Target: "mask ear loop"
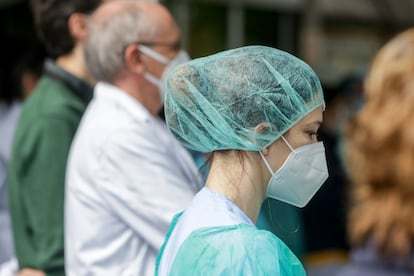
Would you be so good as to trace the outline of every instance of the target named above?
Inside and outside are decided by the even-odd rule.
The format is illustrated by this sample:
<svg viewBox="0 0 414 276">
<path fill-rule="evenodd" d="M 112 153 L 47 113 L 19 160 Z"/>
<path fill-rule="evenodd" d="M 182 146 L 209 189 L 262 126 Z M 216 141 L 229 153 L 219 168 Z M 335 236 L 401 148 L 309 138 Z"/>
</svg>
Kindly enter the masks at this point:
<svg viewBox="0 0 414 276">
<path fill-rule="evenodd" d="M 293 153 L 295 150 L 293 148 L 284 137 L 282 134 L 281 138 L 289 148 Z"/>
<path fill-rule="evenodd" d="M 271 175 L 273 175 L 273 172 L 271 167 L 266 158 L 260 150 L 259 153 L 263 160 L 267 168 Z"/>
<path fill-rule="evenodd" d="M 265 164 L 271 175 L 275 174 L 274 173 L 269 163 L 263 154 L 262 151 L 259 151 L 259 153 L 263 160 Z M 294 151 L 294 150 L 291 146 L 283 136 L 282 134 L 281 138 L 289 148 L 293 153 Z"/>
<path fill-rule="evenodd" d="M 290 233 L 288 234 L 297 233 L 300 229 L 300 225 L 298 224 L 294 230 L 290 230 L 286 228 L 278 221 L 277 224 L 278 228 L 279 228 L 285 233 Z M 270 198 L 267 198 L 268 209 L 270 221 L 272 229 L 276 228 L 275 227 L 273 220 L 273 215 L 271 209 Z M 281 138 L 289 148 L 293 153 L 294 151 L 294 149 L 293 148 L 284 137 L 282 134 Z M 261 154 L 265 161 L 265 163 L 269 170 L 271 171 L 270 166 L 265 158 L 261 152 L 258 152 Z"/>
<path fill-rule="evenodd" d="M 278 228 L 280 228 L 284 233 L 288 233 L 290 234 L 299 232 L 300 228 L 300 227 L 299 223 L 294 230 L 290 230 L 286 228 L 278 221 L 277 224 Z M 274 228 L 275 230 L 275 226 L 273 220 L 273 215 L 271 209 L 270 198 L 267 198 L 268 211 L 269 213 L 270 223 L 273 231 Z M 264 161 L 265 164 L 272 176 L 274 174 L 271 169 L 270 165 L 266 159 L 261 151 L 259 151 L 259 153 Z M 293 153 L 294 151 L 294 149 L 292 147 L 284 137 L 282 134 L 281 138 L 289 148 Z"/>
<path fill-rule="evenodd" d="M 162 55 L 155 51 L 150 48 L 140 44 L 139 43 L 138 47 L 141 52 L 155 60 L 163 64 L 167 64 L 171 61 L 168 58 Z"/>
</svg>

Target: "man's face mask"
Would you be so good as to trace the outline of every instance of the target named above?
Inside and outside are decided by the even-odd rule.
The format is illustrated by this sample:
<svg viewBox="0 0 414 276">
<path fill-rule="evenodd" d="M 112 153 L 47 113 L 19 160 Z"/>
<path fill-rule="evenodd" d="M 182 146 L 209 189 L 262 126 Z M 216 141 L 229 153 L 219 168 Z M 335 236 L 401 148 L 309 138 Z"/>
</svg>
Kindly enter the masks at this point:
<svg viewBox="0 0 414 276">
<path fill-rule="evenodd" d="M 290 149 L 292 151 L 287 158 L 283 165 L 274 173 L 270 165 L 262 153 L 263 152 L 259 152 L 265 164 L 272 176 L 267 187 L 267 196 L 287 203 L 299 207 L 304 207 L 319 189 L 328 177 L 328 173 L 324 146 L 322 142 L 305 145 L 295 149 L 294 150 L 282 135 L 282 139 Z"/>
<path fill-rule="evenodd" d="M 156 86 L 159 90 L 162 102 L 164 102 L 165 96 L 165 89 L 166 81 L 173 68 L 178 65 L 186 62 L 190 60 L 190 58 L 187 52 L 181 49 L 176 56 L 172 60 L 162 55 L 148 47 L 143 45 L 139 45 L 139 50 L 146 55 L 159 62 L 166 65 L 166 66 L 162 74 L 161 79 L 159 79 L 152 74 L 147 72 L 143 75 L 147 80 Z"/>
</svg>

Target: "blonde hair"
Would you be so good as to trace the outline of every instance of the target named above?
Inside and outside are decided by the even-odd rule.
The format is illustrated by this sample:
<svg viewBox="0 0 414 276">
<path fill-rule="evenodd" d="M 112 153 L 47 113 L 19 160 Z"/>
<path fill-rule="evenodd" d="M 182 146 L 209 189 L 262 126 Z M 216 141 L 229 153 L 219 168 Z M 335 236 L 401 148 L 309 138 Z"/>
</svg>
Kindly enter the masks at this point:
<svg viewBox="0 0 414 276">
<path fill-rule="evenodd" d="M 365 81 L 365 88 L 366 104 L 350 123 L 347 130 L 346 158 L 350 179 L 352 183 L 351 198 L 351 209 L 349 214 L 348 229 L 352 244 L 358 246 L 371 239 L 381 254 L 388 255 L 408 256 L 411 251 L 414 234 L 414 64 L 414 29 L 410 29 L 395 37 L 380 50 L 374 60 L 370 72 Z"/>
</svg>

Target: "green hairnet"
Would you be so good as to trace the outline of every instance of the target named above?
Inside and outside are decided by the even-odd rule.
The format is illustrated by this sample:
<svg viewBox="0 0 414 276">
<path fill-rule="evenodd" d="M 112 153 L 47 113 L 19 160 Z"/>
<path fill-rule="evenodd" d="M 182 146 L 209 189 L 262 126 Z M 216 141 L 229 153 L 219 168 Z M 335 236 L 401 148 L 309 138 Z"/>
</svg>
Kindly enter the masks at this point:
<svg viewBox="0 0 414 276">
<path fill-rule="evenodd" d="M 316 108 L 324 104 L 323 93 L 320 82 L 313 70 L 304 62 L 290 54 L 280 50 L 263 46 L 247 46 L 222 52 L 202 58 L 195 59 L 179 66 L 170 74 L 166 86 L 165 113 L 166 121 L 173 134 L 187 147 L 202 152 L 208 152 L 226 149 L 233 149 L 259 151 L 271 144 L 300 120 Z M 266 127 L 258 130 L 257 126 L 262 123 Z"/>
</svg>

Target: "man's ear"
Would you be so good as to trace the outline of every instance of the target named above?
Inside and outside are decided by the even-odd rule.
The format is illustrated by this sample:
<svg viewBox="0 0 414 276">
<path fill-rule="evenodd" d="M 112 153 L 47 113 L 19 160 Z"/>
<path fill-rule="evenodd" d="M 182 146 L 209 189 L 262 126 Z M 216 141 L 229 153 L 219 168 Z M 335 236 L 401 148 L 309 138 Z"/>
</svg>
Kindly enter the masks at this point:
<svg viewBox="0 0 414 276">
<path fill-rule="evenodd" d="M 138 74 L 142 74 L 145 70 L 144 65 L 142 62 L 141 56 L 141 52 L 139 50 L 138 45 L 134 44 L 129 44 L 131 45 L 128 45 L 124 53 L 124 59 L 126 67 L 131 71 L 132 71 Z"/>
<path fill-rule="evenodd" d="M 72 37 L 77 41 L 85 41 L 87 37 L 88 33 L 88 27 L 87 16 L 83 14 L 79 13 L 74 13 L 69 17 L 68 24 L 69 31 Z"/>
</svg>

